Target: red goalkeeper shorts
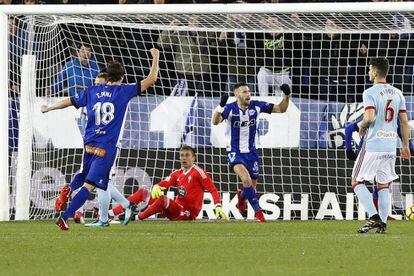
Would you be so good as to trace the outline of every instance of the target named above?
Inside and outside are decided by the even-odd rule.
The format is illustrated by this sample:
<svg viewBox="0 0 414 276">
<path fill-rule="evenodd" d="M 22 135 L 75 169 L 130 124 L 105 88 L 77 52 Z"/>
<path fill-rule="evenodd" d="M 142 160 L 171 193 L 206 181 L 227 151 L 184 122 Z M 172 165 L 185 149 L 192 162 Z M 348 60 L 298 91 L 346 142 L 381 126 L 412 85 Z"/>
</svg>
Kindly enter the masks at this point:
<svg viewBox="0 0 414 276">
<path fill-rule="evenodd" d="M 168 206 L 162 213 L 162 215 L 172 221 L 183 220 L 192 220 L 191 213 L 182 206 L 179 204 L 174 200 L 170 199 L 168 205 Z"/>
</svg>

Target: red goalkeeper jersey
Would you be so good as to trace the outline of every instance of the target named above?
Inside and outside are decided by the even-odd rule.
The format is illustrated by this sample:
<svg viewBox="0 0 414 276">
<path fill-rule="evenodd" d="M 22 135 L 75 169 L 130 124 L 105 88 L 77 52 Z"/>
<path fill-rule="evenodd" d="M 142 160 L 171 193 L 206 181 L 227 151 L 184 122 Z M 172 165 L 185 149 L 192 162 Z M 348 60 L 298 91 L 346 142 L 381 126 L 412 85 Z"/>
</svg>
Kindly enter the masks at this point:
<svg viewBox="0 0 414 276">
<path fill-rule="evenodd" d="M 219 204 L 221 201 L 217 190 L 211 178 L 204 169 L 194 164 L 187 172 L 182 168 L 171 173 L 169 177 L 157 184 L 163 187 L 178 186 L 178 195 L 176 198 L 176 202 L 192 213 L 190 215 L 191 219 L 195 219 L 198 215 L 202 207 L 204 192 L 206 190 L 212 194 L 214 204 Z"/>
</svg>

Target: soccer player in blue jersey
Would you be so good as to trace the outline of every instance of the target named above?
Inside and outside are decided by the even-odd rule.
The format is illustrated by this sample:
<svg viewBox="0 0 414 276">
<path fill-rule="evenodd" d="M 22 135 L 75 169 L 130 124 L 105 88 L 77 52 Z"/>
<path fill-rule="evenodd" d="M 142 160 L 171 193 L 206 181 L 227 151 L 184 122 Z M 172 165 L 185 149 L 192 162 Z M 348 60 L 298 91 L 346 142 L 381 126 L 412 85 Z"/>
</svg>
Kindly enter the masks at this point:
<svg viewBox="0 0 414 276">
<path fill-rule="evenodd" d="M 84 183 L 83 186 L 75 196 L 66 210 L 58 219 L 55 224 L 63 230 L 70 230 L 67 222 L 68 218 L 86 201 L 92 191 L 96 188 L 106 191 L 107 189 L 111 168 L 116 158 L 117 144 L 125 116 L 126 109 L 130 100 L 151 86 L 156 82 L 159 68 L 159 51 L 154 48 L 150 50 L 153 58 L 151 70 L 147 78 L 136 84 L 131 84 L 121 85 L 124 79 L 125 71 L 123 65 L 118 62 L 110 62 L 107 68 L 108 82 L 104 84 L 91 86 L 69 98 L 63 100 L 49 106 L 45 105 L 40 108 L 43 113 L 53 110 L 65 108 L 73 105 L 77 108 L 87 106 L 88 121 L 84 138 L 84 154 L 82 172 L 76 176 L 82 179 Z"/>
<path fill-rule="evenodd" d="M 402 146 L 400 153 L 402 159 L 411 159 L 409 147 L 409 129 L 404 97 L 401 91 L 391 85 L 386 83 L 386 78 L 389 67 L 388 60 L 384 58 L 375 58 L 370 60 L 369 73 L 370 80 L 374 82 L 373 86 L 363 92 L 364 112 L 364 117 L 359 127 L 359 135 L 365 139 L 354 166 L 352 176 L 352 186 L 360 202 L 368 213 L 369 218 L 366 224 L 356 231 L 359 233 L 366 233 L 373 228 L 377 228 L 377 233 L 386 233 L 387 225 L 387 218 L 390 213 L 391 197 L 389 190 L 389 183 L 399 178 L 395 172 L 396 150 L 398 136 L 397 131 L 397 121 L 399 118 L 401 124 Z M 374 205 L 372 195 L 365 185 L 364 181 L 373 182 L 375 178 L 378 190 L 378 213 Z"/>
<path fill-rule="evenodd" d="M 228 94 L 221 96 L 220 105 L 215 109 L 212 120 L 214 126 L 225 120 L 227 125 L 226 135 L 228 139 L 227 150 L 228 163 L 230 167 L 242 181 L 243 186 L 243 190 L 238 192 L 239 201 L 237 206 L 242 213 L 246 210 L 246 199 L 248 200 L 255 212 L 255 216 L 260 222 L 265 222 L 265 218 L 257 200 L 256 191 L 257 180 L 259 175 L 259 157 L 256 145 L 258 137 L 257 130 L 257 125 L 260 113 L 283 113 L 288 109 L 290 94 L 290 88 L 286 83 L 280 87 L 284 94 L 282 101 L 278 104 L 274 104 L 261 101 L 251 100 L 249 86 L 245 83 L 240 83 L 235 85 L 234 90 L 234 94 L 237 100 L 234 102 L 227 104 Z"/>
<path fill-rule="evenodd" d="M 97 190 L 99 207 L 99 219 L 92 223 L 87 224 L 84 226 L 93 227 L 105 227 L 109 226 L 108 211 L 111 199 L 115 200 L 119 204 L 126 210 L 125 218 L 128 218 L 131 214 L 133 205 L 124 197 L 112 183 L 114 174 L 115 173 L 111 172 L 107 191 L 100 189 Z M 79 173 L 68 186 L 66 185 L 62 187 L 56 200 L 55 207 L 56 211 L 61 211 L 68 201 L 72 193 L 82 187 L 84 180 Z M 80 123 L 82 136 L 84 135 L 87 124 L 87 107 L 81 107 L 81 117 L 82 119 Z M 74 219 L 75 223 L 84 223 L 83 210 L 83 205 L 76 212 L 75 210 Z M 96 77 L 94 85 L 98 85 L 103 84 L 107 82 L 107 75 L 106 71 L 101 73 Z M 128 224 L 128 220 L 124 220 L 124 224 Z M 120 134 L 121 138 L 122 134 Z M 118 153 L 119 155 L 119 148 Z"/>
</svg>

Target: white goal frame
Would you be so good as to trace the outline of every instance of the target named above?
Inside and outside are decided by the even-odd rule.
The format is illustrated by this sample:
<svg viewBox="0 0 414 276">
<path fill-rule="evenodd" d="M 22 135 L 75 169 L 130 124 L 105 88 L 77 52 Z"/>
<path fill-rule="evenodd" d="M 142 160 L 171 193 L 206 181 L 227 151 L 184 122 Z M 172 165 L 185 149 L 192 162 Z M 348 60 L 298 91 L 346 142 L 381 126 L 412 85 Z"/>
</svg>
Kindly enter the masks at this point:
<svg viewBox="0 0 414 276">
<path fill-rule="evenodd" d="M 414 12 L 414 2 L 378 2 L 376 3 L 317 3 L 275 4 L 189 4 L 183 5 L 179 4 L 161 5 L 43 5 L 37 5 L 33 6 L 21 5 L 14 5 L 0 6 L 0 109 L 0 221 L 5 221 L 9 220 L 9 184 L 10 178 L 9 171 L 8 148 L 8 82 L 9 84 L 8 75 L 8 15 L 58 15 L 81 14 L 166 14 L 233 14 L 254 13 L 258 14 L 263 13 L 287 14 L 292 13 L 300 13 L 305 14 L 316 13 L 367 12 Z M 22 183 L 25 187 L 18 187 L 23 190 L 30 188 L 30 177 Z M 31 152 L 19 154 L 19 159 L 24 159 L 31 156 Z M 395 32 L 403 32 L 404 30 L 397 31 Z M 25 148 L 30 150 L 30 146 Z M 29 79 L 28 83 L 32 83 Z"/>
</svg>

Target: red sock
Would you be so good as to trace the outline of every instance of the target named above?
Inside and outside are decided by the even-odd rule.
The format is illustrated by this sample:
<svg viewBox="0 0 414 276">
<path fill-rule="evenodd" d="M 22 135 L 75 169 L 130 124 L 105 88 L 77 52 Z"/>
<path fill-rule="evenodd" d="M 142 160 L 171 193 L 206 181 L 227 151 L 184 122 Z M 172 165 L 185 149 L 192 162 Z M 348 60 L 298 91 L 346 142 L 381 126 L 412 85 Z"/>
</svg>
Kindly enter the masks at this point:
<svg viewBox="0 0 414 276">
<path fill-rule="evenodd" d="M 136 204 L 138 204 L 143 201 L 145 201 L 146 198 L 148 194 L 148 190 L 144 189 L 140 189 L 137 191 L 132 195 L 127 198 L 130 202 L 132 202 Z M 124 209 L 122 205 L 119 205 L 112 209 L 114 215 L 116 216 L 120 214 L 124 211 Z"/>
<path fill-rule="evenodd" d="M 165 197 L 167 196 L 163 196 L 157 199 L 150 205 L 148 207 L 145 211 L 139 214 L 138 217 L 141 220 L 143 220 L 157 213 L 159 213 L 163 211 L 166 205 L 168 199 Z"/>
<path fill-rule="evenodd" d="M 123 206 L 119 204 L 119 205 L 112 209 L 113 214 L 116 216 L 117 216 L 123 212 L 124 210 Z"/>
<path fill-rule="evenodd" d="M 141 188 L 133 194 L 127 198 L 129 201 L 134 203 L 135 204 L 139 204 L 141 202 L 146 200 L 148 194 L 148 190 Z"/>
</svg>

